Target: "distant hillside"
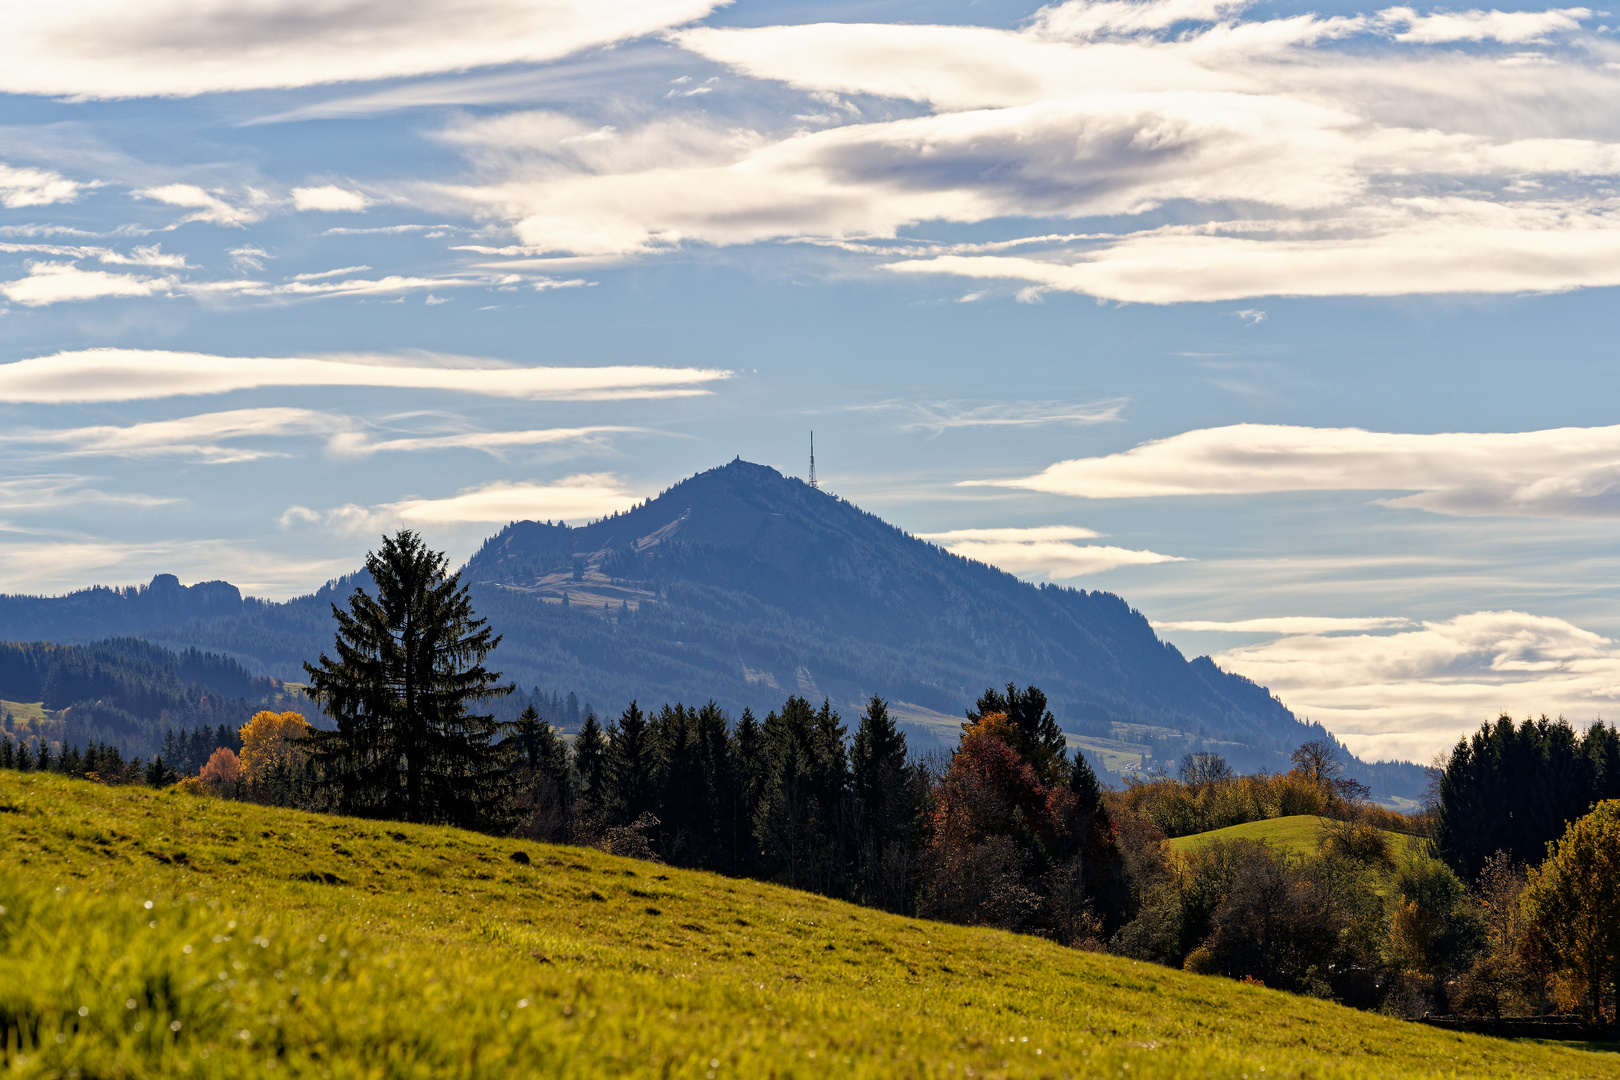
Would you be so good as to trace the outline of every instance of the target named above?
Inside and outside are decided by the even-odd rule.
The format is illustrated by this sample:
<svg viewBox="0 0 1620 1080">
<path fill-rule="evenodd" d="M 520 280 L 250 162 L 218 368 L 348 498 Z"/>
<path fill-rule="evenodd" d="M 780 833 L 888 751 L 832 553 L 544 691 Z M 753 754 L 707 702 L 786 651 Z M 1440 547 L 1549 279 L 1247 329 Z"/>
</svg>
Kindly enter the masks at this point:
<svg viewBox="0 0 1620 1080">
<path fill-rule="evenodd" d="M 222 725 L 233 731 L 261 708 L 309 710 L 309 703 L 274 679 L 255 677 L 230 658 L 189 649 L 178 654 L 143 640 L 122 637 L 80 646 L 45 642 L 0 642 L 0 726 L 12 738 L 45 739 L 83 747 L 97 741 L 117 745 L 130 755 L 148 757 L 158 751 L 166 732 Z"/>
<path fill-rule="evenodd" d="M 773 709 L 790 693 L 829 699 L 848 714 L 872 692 L 888 697 L 919 747 L 953 745 L 961 713 L 987 687 L 1012 681 L 1043 687 L 1064 729 L 1103 767 L 1163 763 L 1192 749 L 1213 748 L 1244 770 L 1284 768 L 1292 747 L 1327 733 L 1302 722 L 1263 688 L 1200 657 L 1189 662 L 1118 595 L 1029 583 L 919 540 L 837 497 L 765 467 L 738 460 L 683 481 L 647 503 L 583 527 L 517 521 L 490 538 L 463 569 L 478 609 L 504 637 L 495 661 L 518 685 L 576 695 L 612 713 L 634 698 L 647 702 L 715 700 L 730 711 Z M 143 589 L 95 589 L 60 598 L 0 597 L 0 634 L 16 639 L 84 640 L 133 632 L 173 647 L 196 647 L 228 654 L 258 673 L 298 681 L 302 662 L 331 646 L 330 604 L 349 594 L 358 577 L 331 582 L 317 593 L 277 605 L 243 597 L 222 581 L 185 588 L 165 574 Z M 1422 771 L 1402 765 L 1367 777 L 1382 794 L 1414 796 L 1421 790 Z"/>
</svg>

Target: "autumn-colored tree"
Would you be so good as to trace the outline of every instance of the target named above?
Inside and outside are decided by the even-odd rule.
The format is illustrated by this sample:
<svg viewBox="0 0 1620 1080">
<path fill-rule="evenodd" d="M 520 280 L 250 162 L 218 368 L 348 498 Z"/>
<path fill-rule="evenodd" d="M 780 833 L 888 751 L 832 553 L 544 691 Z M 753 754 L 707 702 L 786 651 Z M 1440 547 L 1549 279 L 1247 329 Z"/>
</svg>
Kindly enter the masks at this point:
<svg viewBox="0 0 1620 1080">
<path fill-rule="evenodd" d="M 1577 980 L 1587 993 L 1586 1010 L 1589 1017 L 1604 1009 L 1605 999 L 1615 1002 L 1609 993 L 1620 990 L 1620 799 L 1600 802 L 1594 810 L 1571 824 L 1560 840 L 1549 846 L 1549 855 L 1540 867 L 1531 871 L 1520 901 L 1524 917 L 1545 935 L 1563 972 Z"/>
<path fill-rule="evenodd" d="M 239 730 L 242 744 L 241 763 L 248 778 L 254 781 L 262 780 L 278 767 L 290 770 L 302 766 L 306 753 L 301 742 L 314 729 L 299 712 L 280 712 L 259 711 Z"/>
<path fill-rule="evenodd" d="M 1034 766 L 1018 752 L 1022 733 L 1005 713 L 986 712 L 967 727 L 949 767 L 936 788 L 929 854 L 933 869 L 923 906 L 927 914 L 954 921 L 1023 929 L 1031 923 L 1044 901 L 1037 887 L 1061 847 L 1066 847 L 1076 796 L 1065 786 L 1043 784 Z"/>
<path fill-rule="evenodd" d="M 238 756 L 228 747 L 220 747 L 215 750 L 201 770 L 199 776 L 200 780 L 217 794 L 223 796 L 232 794 L 238 781 L 244 777 L 244 768 Z"/>
</svg>

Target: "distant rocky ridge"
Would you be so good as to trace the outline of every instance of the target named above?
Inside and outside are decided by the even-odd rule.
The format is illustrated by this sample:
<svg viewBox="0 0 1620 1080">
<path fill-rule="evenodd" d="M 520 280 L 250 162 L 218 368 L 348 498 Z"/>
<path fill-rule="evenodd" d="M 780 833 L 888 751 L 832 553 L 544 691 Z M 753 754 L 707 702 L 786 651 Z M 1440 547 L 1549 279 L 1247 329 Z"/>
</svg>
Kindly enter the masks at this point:
<svg viewBox="0 0 1620 1080">
<path fill-rule="evenodd" d="M 1265 689 L 1200 657 L 1190 661 L 1156 636 L 1146 619 L 1115 595 L 1026 582 L 913 537 L 825 491 L 740 459 L 681 482 L 653 500 L 583 527 L 517 521 L 490 538 L 462 569 L 478 610 L 504 638 L 495 660 L 520 686 L 569 691 L 613 713 L 634 697 L 646 704 L 713 699 L 735 713 L 747 706 L 762 714 L 792 693 L 828 700 L 850 715 L 870 693 L 890 698 L 917 745 L 950 745 L 963 710 L 987 687 L 1012 681 L 1042 686 L 1071 741 L 1117 772 L 1131 763 L 1161 764 L 1191 749 L 1214 748 L 1241 769 L 1284 768 L 1292 747 L 1327 733 L 1298 719 Z M 0 637 L 84 642 L 118 633 L 229 654 L 259 673 L 297 682 L 303 660 L 331 647 L 330 603 L 346 597 L 360 577 L 331 582 L 316 593 L 280 604 L 246 598 L 224 581 L 184 587 L 162 574 L 141 589 L 94 589 L 56 598 L 0 596 Z M 1414 765 L 1357 769 L 1385 794 L 1416 795 L 1424 776 Z"/>
</svg>

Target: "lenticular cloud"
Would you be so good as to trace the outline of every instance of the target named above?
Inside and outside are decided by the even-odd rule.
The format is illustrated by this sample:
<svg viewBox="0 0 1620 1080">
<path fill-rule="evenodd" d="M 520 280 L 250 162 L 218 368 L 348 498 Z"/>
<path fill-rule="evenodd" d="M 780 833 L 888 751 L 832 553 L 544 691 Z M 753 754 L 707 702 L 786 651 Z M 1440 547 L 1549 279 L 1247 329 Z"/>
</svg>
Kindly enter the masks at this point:
<svg viewBox="0 0 1620 1080">
<path fill-rule="evenodd" d="M 123 401 L 219 393 L 270 386 L 359 386 L 436 390 L 530 400 L 610 400 L 688 396 L 706 393 L 701 384 L 730 376 L 722 370 L 641 366 L 565 367 L 521 367 L 453 357 L 432 357 L 419 360 L 395 356 L 268 357 L 225 357 L 191 353 L 119 349 L 91 349 L 0 364 L 0 401 L 16 403 L 69 403 Z"/>
<path fill-rule="evenodd" d="M 1620 518 L 1620 427 L 1553 429 L 1533 432 L 1411 434 L 1246 424 L 1192 431 L 1111 455 L 1059 462 L 1034 475 L 1015 479 L 969 482 L 1095 499 L 1323 491 L 1411 492 L 1386 498 L 1385 505 L 1452 515 L 1593 518 Z"/>
</svg>

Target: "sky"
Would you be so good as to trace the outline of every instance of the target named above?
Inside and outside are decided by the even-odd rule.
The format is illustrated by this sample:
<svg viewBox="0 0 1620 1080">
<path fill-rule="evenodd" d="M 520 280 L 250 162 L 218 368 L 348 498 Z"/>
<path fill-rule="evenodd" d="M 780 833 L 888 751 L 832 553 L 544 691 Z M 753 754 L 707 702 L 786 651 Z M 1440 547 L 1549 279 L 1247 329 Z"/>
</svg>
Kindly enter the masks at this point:
<svg viewBox="0 0 1620 1080">
<path fill-rule="evenodd" d="M 822 486 L 914 533 L 1032 580 L 1119 592 L 1179 648 L 1251 677 L 1364 756 L 1426 760 L 1501 711 L 1592 720 L 1619 712 L 1620 399 L 1615 368 L 1620 266 L 1620 18 L 1589 8 L 1476 9 L 1218 0 L 1078 0 L 1047 6 L 998 0 L 616 0 L 64 0 L 0 9 L 0 589 L 48 594 L 172 573 L 284 599 L 355 568 L 383 531 L 412 526 L 459 563 L 509 520 L 593 520 L 738 456 L 804 476 L 812 430 Z"/>
</svg>

